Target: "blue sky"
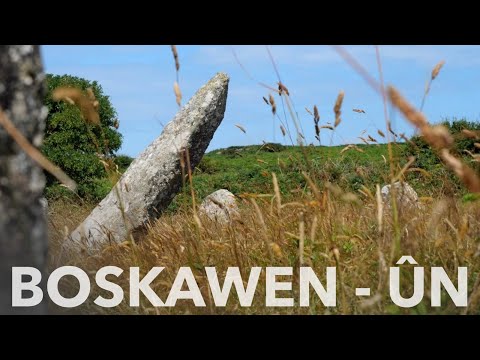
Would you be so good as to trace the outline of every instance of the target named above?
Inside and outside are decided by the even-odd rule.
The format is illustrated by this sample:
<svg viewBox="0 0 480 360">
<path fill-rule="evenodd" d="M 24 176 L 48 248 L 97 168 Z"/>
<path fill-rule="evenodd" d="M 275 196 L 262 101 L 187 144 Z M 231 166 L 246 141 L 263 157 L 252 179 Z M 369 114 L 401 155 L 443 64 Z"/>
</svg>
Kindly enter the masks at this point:
<svg viewBox="0 0 480 360">
<path fill-rule="evenodd" d="M 75 75 L 99 82 L 117 110 L 124 141 L 120 153 L 136 156 L 161 133 L 164 125 L 170 121 L 178 110 L 173 89 L 176 76 L 173 58 L 169 45 L 144 46 L 136 45 L 115 46 L 109 45 L 45 45 L 42 49 L 45 70 L 50 73 Z M 324 130 L 322 137 L 322 145 L 358 143 L 363 129 L 378 139 L 377 129 L 385 130 L 382 99 L 368 85 L 329 45 L 312 46 L 278 45 L 269 47 L 278 67 L 282 82 L 287 86 L 309 143 L 315 143 L 312 117 L 304 109 L 318 105 L 322 124 L 334 120 L 333 106 L 340 89 L 345 92 L 342 114 L 342 121 L 331 140 L 331 132 Z M 269 57 L 266 46 L 194 45 L 178 45 L 181 68 L 179 80 L 184 103 L 218 71 L 225 71 L 231 77 L 225 117 L 211 142 L 209 150 L 236 145 L 259 144 L 263 141 L 290 142 L 281 135 L 278 119 L 273 119 L 271 109 L 262 101 L 262 95 L 268 98 L 269 90 L 259 85 L 259 81 L 274 87 L 278 79 Z M 420 106 L 426 82 L 430 76 L 432 68 L 442 59 L 446 62 L 440 74 L 433 84 L 423 110 L 432 123 L 445 118 L 466 117 L 472 120 L 480 120 L 480 46 L 385 45 L 380 46 L 385 82 L 394 85 L 414 104 Z M 344 46 L 374 77 L 378 78 L 374 46 L 369 45 Z M 392 127 L 398 132 L 412 133 L 412 128 L 400 115 L 391 112 Z M 257 80 L 251 80 L 235 59 L 232 47 L 245 69 Z M 284 114 L 280 100 L 276 95 L 278 111 L 283 120 Z M 366 114 L 353 113 L 354 107 L 364 109 Z M 240 124 L 247 130 L 245 135 L 234 124 Z"/>
</svg>

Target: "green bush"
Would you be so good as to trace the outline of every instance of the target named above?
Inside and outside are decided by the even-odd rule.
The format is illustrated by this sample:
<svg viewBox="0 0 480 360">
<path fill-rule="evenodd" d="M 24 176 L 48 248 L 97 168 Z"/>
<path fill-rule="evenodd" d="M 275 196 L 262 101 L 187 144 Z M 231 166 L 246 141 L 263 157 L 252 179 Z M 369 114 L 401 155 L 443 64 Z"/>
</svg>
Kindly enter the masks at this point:
<svg viewBox="0 0 480 360">
<path fill-rule="evenodd" d="M 212 159 L 207 157 L 203 157 L 199 164 L 198 164 L 196 169 L 201 173 L 210 174 L 212 174 L 218 171 L 218 168 L 216 162 Z"/>
<path fill-rule="evenodd" d="M 84 183 L 79 186 L 78 193 L 81 197 L 91 201 L 97 202 L 101 200 L 106 197 L 111 190 L 113 186 L 112 182 L 107 178 L 98 178 L 86 183 Z"/>
<path fill-rule="evenodd" d="M 284 150 L 285 148 L 285 146 L 281 144 L 277 143 L 266 143 L 261 147 L 261 151 L 270 152 L 280 152 Z"/>
<path fill-rule="evenodd" d="M 426 179 L 417 173 L 411 173 L 407 175 L 407 180 L 413 183 L 420 181 L 433 188 L 442 189 L 441 192 L 448 195 L 452 195 L 464 192 L 465 188 L 453 172 L 445 168 L 442 161 L 433 148 L 428 145 L 422 136 L 418 135 L 411 138 L 411 142 L 406 144 L 403 153 L 405 157 L 414 156 L 416 159 L 413 167 L 421 168 L 429 172 L 431 177 Z M 474 122 L 463 119 L 457 119 L 449 120 L 448 119 L 439 123 L 447 128 L 452 135 L 454 142 L 450 150 L 452 154 L 463 159 L 466 163 L 477 171 L 480 171 L 479 163 L 473 163 L 471 156 L 466 152 L 479 153 L 479 149 L 474 146 L 475 140 L 467 137 L 462 133 L 463 129 L 474 131 L 480 131 L 480 122 Z"/>
<path fill-rule="evenodd" d="M 465 129 L 473 131 L 480 131 L 480 122 L 473 122 L 462 119 L 460 120 L 455 120 L 452 122 L 445 122 L 444 124 L 449 130 L 453 135 L 455 140 L 454 145 L 454 150 L 459 154 L 465 155 L 467 150 L 473 153 L 478 153 L 480 150 L 474 146 L 474 143 L 479 141 L 474 139 L 466 137 L 461 131 Z"/>
<path fill-rule="evenodd" d="M 124 173 L 131 164 L 133 161 L 135 159 L 127 155 L 118 155 L 114 158 L 114 162 L 118 167 L 119 171 L 122 173 Z"/>
<path fill-rule="evenodd" d="M 221 150 L 221 154 L 230 157 L 234 157 L 241 156 L 241 152 L 244 151 L 245 148 L 240 146 L 232 146 Z"/>
<path fill-rule="evenodd" d="M 92 196 L 97 197 L 101 192 L 97 192 L 95 183 L 106 176 L 105 168 L 99 159 L 114 156 L 115 152 L 121 147 L 122 137 L 118 130 L 118 122 L 116 118 L 116 112 L 111 103 L 109 97 L 104 94 L 102 88 L 98 82 L 67 75 L 57 75 L 47 74 L 46 81 L 48 90 L 44 102 L 49 111 L 46 121 L 45 136 L 43 145 L 41 149 L 45 156 L 67 173 L 79 185 L 79 195 L 83 197 L 89 195 L 89 191 L 95 191 Z M 52 91 L 59 87 L 73 87 L 84 91 L 88 88 L 92 89 L 96 99 L 99 103 L 98 110 L 101 126 L 88 123 L 84 120 L 80 111 L 76 106 L 63 101 L 59 102 L 53 100 Z M 59 183 L 47 172 L 47 188 Z"/>
<path fill-rule="evenodd" d="M 471 139 L 465 136 L 462 132 L 463 129 L 474 131 L 480 131 L 480 122 L 467 121 L 466 119 L 454 119 L 452 120 L 444 120 L 439 124 L 446 127 L 452 135 L 454 139 L 454 143 L 451 152 L 458 156 L 465 156 L 467 150 L 473 153 L 477 152 L 477 154 L 480 150 L 474 146 L 475 139 Z M 416 165 L 425 169 L 442 162 L 435 152 L 425 141 L 421 135 L 417 135 L 409 139 L 412 141 L 407 144 L 404 151 L 406 156 L 415 156 L 417 159 Z"/>
<path fill-rule="evenodd" d="M 112 184 L 109 179 L 105 178 L 98 179 L 94 179 L 89 182 L 79 184 L 77 191 L 77 194 L 72 193 L 71 191 L 64 186 L 60 184 L 53 184 L 45 188 L 45 196 L 50 200 L 56 201 L 57 200 L 66 198 L 75 200 L 79 197 L 90 202 L 94 202 L 96 203 L 100 201 L 108 195 L 112 188 Z"/>
<path fill-rule="evenodd" d="M 65 187 L 59 184 L 53 184 L 48 187 L 45 188 L 45 195 L 49 200 L 53 200 L 53 201 L 64 198 L 68 198 L 72 199 L 75 198 L 75 194 Z"/>
</svg>

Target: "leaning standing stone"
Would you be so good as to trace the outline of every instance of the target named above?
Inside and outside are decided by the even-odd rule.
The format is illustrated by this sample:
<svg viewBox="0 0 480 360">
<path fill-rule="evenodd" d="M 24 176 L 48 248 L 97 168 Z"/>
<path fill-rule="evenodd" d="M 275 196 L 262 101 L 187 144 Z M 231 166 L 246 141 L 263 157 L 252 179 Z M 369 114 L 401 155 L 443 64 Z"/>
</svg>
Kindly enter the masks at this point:
<svg viewBox="0 0 480 360">
<path fill-rule="evenodd" d="M 226 103 L 229 78 L 225 73 L 219 73 L 201 88 L 166 127 L 162 133 L 130 166 L 109 194 L 92 212 L 87 218 L 65 241 L 65 247 L 76 247 L 80 245 L 88 249 L 95 249 L 108 242 L 121 242 L 127 239 L 131 232 L 143 226 L 148 220 L 157 218 L 160 214 L 170 203 L 182 186 L 182 176 L 181 153 L 184 149 L 188 149 L 191 169 L 197 166 L 204 154 L 217 128 L 223 119 Z"/>
</svg>

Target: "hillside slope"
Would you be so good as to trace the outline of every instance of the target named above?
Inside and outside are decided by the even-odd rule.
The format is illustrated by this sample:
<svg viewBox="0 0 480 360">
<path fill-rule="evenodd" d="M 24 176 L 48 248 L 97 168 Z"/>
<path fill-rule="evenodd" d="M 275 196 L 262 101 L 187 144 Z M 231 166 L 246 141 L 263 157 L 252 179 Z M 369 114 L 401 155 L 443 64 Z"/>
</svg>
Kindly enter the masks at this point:
<svg viewBox="0 0 480 360">
<path fill-rule="evenodd" d="M 237 195 L 244 193 L 272 193 L 271 172 L 276 173 L 282 195 L 287 198 L 305 190 L 307 183 L 301 172 L 305 171 L 314 176 L 320 189 L 328 182 L 338 186 L 345 191 L 357 192 L 363 185 L 374 192 L 376 184 L 382 185 L 388 182 L 390 169 L 387 144 L 358 145 L 354 148 L 346 150 L 344 145 L 331 147 L 319 146 L 311 146 L 303 148 L 296 146 L 280 146 L 274 144 L 262 146 L 257 145 L 219 149 L 206 154 L 194 173 L 193 182 L 196 197 L 201 199 L 217 189 L 226 189 Z M 442 165 L 419 170 L 413 162 L 410 171 L 406 172 L 405 178 L 421 196 L 428 197 L 441 195 L 458 196 L 464 194 L 465 190 Z M 405 143 L 392 144 L 396 174 L 408 160 L 404 154 Z M 182 193 L 177 196 L 169 209 L 174 211 L 180 205 L 190 201 L 191 192 L 187 183 Z"/>
</svg>

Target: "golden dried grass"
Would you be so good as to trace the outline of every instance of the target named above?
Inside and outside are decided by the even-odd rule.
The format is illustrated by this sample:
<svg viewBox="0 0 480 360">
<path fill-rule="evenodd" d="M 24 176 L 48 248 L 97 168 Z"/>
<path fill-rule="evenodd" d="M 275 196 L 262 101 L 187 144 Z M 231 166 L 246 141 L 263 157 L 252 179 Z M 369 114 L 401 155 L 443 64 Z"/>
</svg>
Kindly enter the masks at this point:
<svg viewBox="0 0 480 360">
<path fill-rule="evenodd" d="M 100 118 L 97 110 L 98 108 L 98 102 L 95 98 L 92 89 L 88 89 L 86 94 L 77 88 L 67 87 L 59 87 L 54 89 L 52 93 L 52 97 L 54 101 L 65 101 L 69 103 L 78 107 L 83 117 L 88 123 L 96 125 L 100 125 Z"/>
</svg>

